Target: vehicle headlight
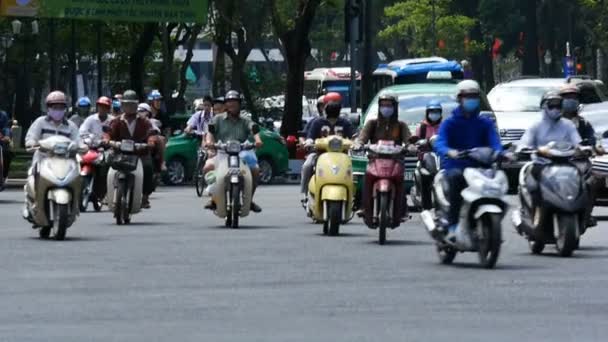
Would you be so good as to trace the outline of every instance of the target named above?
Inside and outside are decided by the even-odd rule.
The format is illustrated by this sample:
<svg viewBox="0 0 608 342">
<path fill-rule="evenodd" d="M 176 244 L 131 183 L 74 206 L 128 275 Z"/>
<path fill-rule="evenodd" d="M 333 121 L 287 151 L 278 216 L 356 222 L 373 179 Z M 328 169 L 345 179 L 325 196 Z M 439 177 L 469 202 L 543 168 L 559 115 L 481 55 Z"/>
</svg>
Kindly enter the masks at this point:
<svg viewBox="0 0 608 342">
<path fill-rule="evenodd" d="M 239 158 L 238 156 L 230 156 L 229 161 L 229 167 L 234 168 L 238 168 L 240 167 Z"/>
<path fill-rule="evenodd" d="M 130 140 L 123 140 L 120 145 L 120 150 L 127 153 L 134 152 L 135 148 L 135 144 L 134 141 Z"/>
<path fill-rule="evenodd" d="M 334 152 L 338 152 L 342 150 L 343 146 L 342 139 L 338 138 L 332 138 L 328 143 L 328 150 Z"/>
<path fill-rule="evenodd" d="M 66 155 L 68 152 L 69 147 L 67 143 L 57 143 L 53 148 L 53 154 L 56 155 L 63 156 L 61 155 Z"/>
<path fill-rule="evenodd" d="M 241 145 L 239 142 L 235 141 L 231 141 L 227 143 L 226 148 L 226 152 L 231 154 L 235 154 L 240 152 L 241 150 Z"/>
</svg>

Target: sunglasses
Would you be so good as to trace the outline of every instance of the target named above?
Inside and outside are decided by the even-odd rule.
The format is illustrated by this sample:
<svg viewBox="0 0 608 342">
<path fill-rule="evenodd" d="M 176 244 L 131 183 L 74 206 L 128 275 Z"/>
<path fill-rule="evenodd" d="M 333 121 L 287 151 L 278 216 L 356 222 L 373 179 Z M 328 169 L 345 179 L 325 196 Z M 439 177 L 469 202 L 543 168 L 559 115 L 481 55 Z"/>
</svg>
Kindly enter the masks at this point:
<svg viewBox="0 0 608 342">
<path fill-rule="evenodd" d="M 548 104 L 547 107 L 549 109 L 560 109 L 560 110 L 562 109 L 562 105 L 560 104 Z"/>
</svg>

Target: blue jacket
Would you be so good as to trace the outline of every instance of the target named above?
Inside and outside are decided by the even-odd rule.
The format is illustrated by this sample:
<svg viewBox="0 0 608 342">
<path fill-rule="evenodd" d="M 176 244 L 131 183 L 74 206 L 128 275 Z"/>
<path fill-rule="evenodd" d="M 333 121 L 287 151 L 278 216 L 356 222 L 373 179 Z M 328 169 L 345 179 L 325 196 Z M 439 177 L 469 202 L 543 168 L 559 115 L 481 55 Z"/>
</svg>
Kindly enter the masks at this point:
<svg viewBox="0 0 608 342">
<path fill-rule="evenodd" d="M 487 118 L 480 117 L 478 112 L 467 119 L 463 114 L 460 107 L 455 109 L 450 117 L 444 120 L 440 127 L 438 137 L 435 143 L 435 151 L 442 157 L 442 168 L 447 169 L 463 169 L 467 167 L 475 166 L 473 162 L 466 159 L 456 160 L 447 158 L 447 154 L 450 149 L 461 151 L 478 147 L 490 147 L 497 151 L 502 152 L 502 145 L 496 130 L 494 122 Z"/>
<path fill-rule="evenodd" d="M 0 111 L 0 133 L 5 136 L 11 136 L 11 124 L 10 119 L 7 113 L 1 110 Z"/>
</svg>

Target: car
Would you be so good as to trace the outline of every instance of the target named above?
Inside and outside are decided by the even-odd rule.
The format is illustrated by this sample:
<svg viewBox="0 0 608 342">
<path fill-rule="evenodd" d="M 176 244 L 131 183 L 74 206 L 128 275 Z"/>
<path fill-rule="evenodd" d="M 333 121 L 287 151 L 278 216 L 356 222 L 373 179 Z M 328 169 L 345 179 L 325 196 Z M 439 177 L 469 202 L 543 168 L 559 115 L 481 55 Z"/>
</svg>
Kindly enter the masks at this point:
<svg viewBox="0 0 608 342">
<path fill-rule="evenodd" d="M 602 102 L 608 100 L 601 89 L 600 84 L 584 77 L 574 76 L 566 79 L 560 78 L 522 78 L 499 84 L 492 89 L 488 95 L 488 99 L 495 114 L 502 142 L 507 143 L 517 143 L 521 138 L 526 130 L 534 123 L 541 119 L 540 101 L 543 95 L 550 90 L 558 90 L 567 83 L 577 84 L 581 92 L 581 104 L 585 105 Z"/>
<path fill-rule="evenodd" d="M 200 144 L 200 139 L 194 136 L 178 131 L 168 140 L 165 151 L 165 158 L 167 169 L 162 178 L 165 185 L 181 185 L 192 179 L 196 166 L 198 151 Z M 260 128 L 260 134 L 263 144 L 261 148 L 256 150 L 261 173 L 260 174 L 260 183 L 265 184 L 271 183 L 275 177 L 286 174 L 288 170 L 289 154 L 284 141 L 279 134 L 271 130 L 264 128 Z"/>
<path fill-rule="evenodd" d="M 446 80 L 441 82 L 396 85 L 384 88 L 376 95 L 361 120 L 360 129 L 370 120 L 377 117 L 378 111 L 378 98 L 383 95 L 390 94 L 397 97 L 399 102 L 399 120 L 407 123 L 413 135 L 420 122 L 424 119 L 426 112 L 426 105 L 432 100 L 437 100 L 441 102 L 443 109 L 444 117 L 448 115 L 458 106 L 457 99 L 457 82 Z M 362 190 L 362 186 L 368 160 L 365 154 L 361 154 L 353 153 L 352 157 L 353 163 L 353 172 L 358 193 Z M 414 177 L 414 171 L 418 158 L 415 156 L 408 156 L 405 160 L 405 174 L 404 174 L 406 190 L 408 193 L 413 185 Z M 482 93 L 482 101 L 481 103 L 482 115 L 493 118 L 493 114 L 485 94 Z"/>
</svg>

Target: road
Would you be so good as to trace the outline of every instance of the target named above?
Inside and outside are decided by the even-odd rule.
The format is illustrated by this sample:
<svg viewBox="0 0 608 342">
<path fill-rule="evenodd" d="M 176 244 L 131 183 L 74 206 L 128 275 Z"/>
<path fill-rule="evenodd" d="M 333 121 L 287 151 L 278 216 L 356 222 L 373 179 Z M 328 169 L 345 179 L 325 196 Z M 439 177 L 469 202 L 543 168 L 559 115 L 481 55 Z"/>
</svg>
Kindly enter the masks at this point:
<svg viewBox="0 0 608 342">
<path fill-rule="evenodd" d="M 133 226 L 116 227 L 109 212 L 83 214 L 64 242 L 37 240 L 37 234 L 20 217 L 22 193 L 15 191 L 0 192 L 0 304 L 0 341 L 302 341 L 541 341 L 606 341 L 608 334 L 608 225 L 604 222 L 584 236 L 581 249 L 570 259 L 556 257 L 551 246 L 545 256 L 530 256 L 525 240 L 515 234 L 510 223 L 505 223 L 503 252 L 496 270 L 478 269 L 475 254 L 460 254 L 452 267 L 439 265 L 431 242 L 417 217 L 389 235 L 390 245 L 376 245 L 377 235 L 357 222 L 344 227 L 344 235 L 333 238 L 320 236 L 321 228 L 309 223 L 299 205 L 296 186 L 272 186 L 259 189 L 258 200 L 265 212 L 242 220 L 242 230 L 222 229 L 220 220 L 204 211 L 192 188 L 161 188 L 152 199 L 153 209 L 134 217 Z"/>
</svg>

